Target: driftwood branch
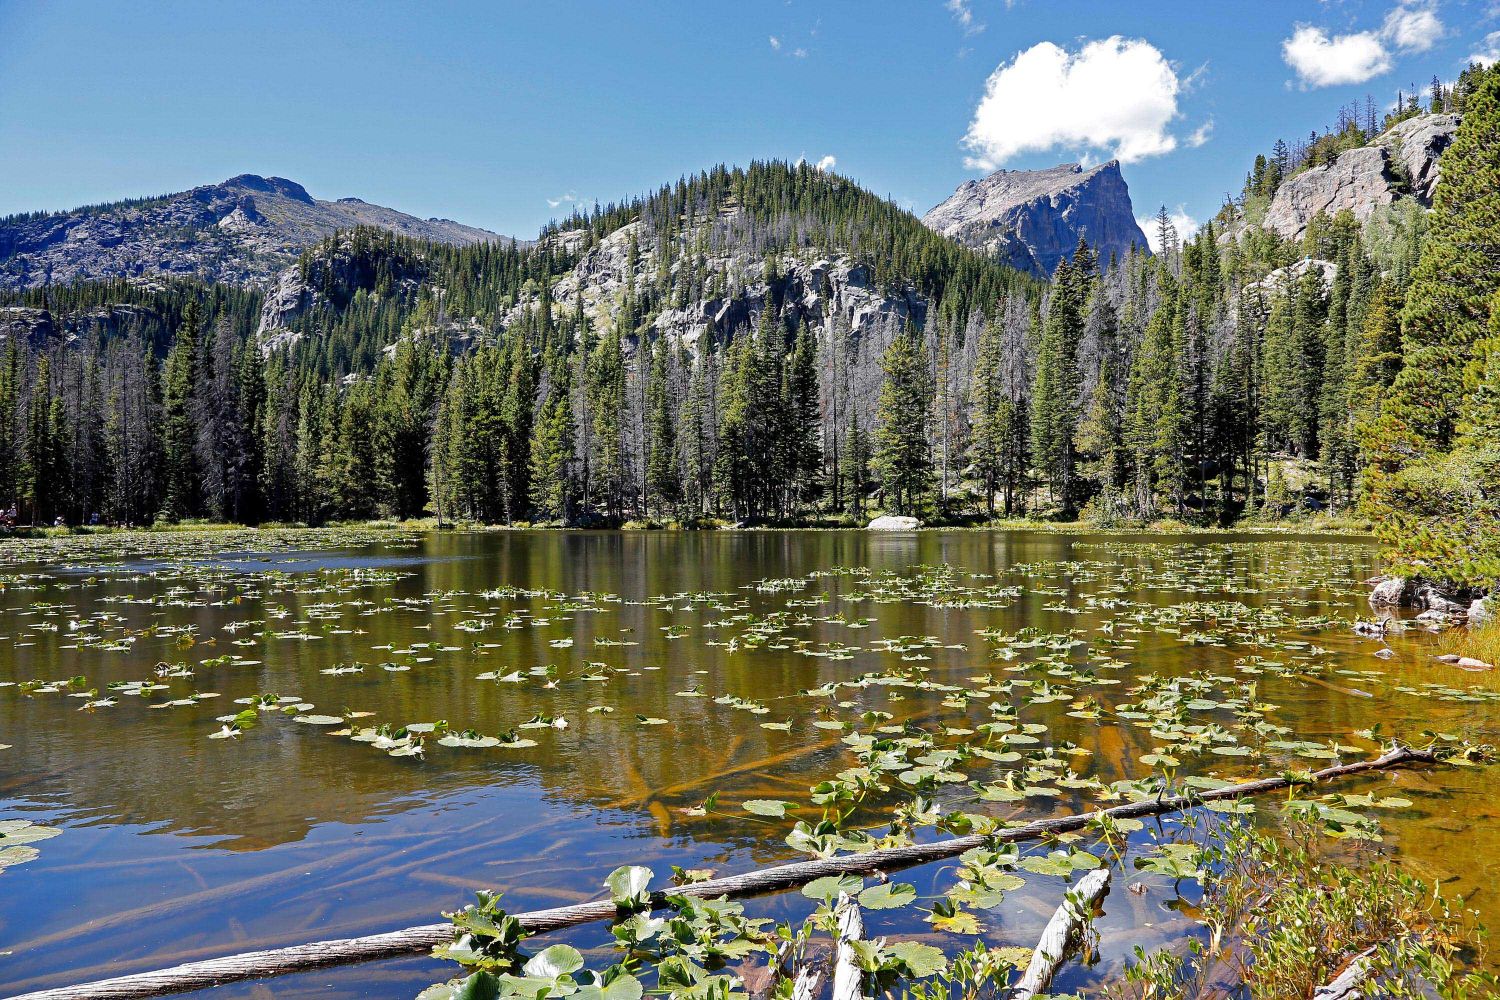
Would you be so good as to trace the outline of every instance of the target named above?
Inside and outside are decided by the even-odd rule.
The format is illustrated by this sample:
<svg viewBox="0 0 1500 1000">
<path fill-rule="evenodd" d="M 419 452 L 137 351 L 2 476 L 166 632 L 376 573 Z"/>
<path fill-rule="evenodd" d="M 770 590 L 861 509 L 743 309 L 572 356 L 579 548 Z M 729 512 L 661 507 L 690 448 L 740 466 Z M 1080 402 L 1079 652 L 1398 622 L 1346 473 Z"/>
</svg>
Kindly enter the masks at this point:
<svg viewBox="0 0 1500 1000">
<path fill-rule="evenodd" d="M 864 977 L 858 963 L 858 957 L 852 943 L 862 940 L 864 932 L 862 913 L 856 901 L 845 893 L 840 893 L 835 909 L 835 917 L 837 924 L 837 946 L 834 964 L 831 1000 L 870 1000 L 863 986 Z"/>
<path fill-rule="evenodd" d="M 1085 875 L 1076 886 L 1067 892 L 1063 901 L 1047 924 L 1034 950 L 1026 972 L 1011 994 L 1011 1000 L 1030 1000 L 1047 990 L 1058 971 L 1079 943 L 1080 935 L 1094 909 L 1109 891 L 1111 874 L 1108 868 L 1098 868 Z"/>
<path fill-rule="evenodd" d="M 1132 818 L 1180 812 L 1208 802 L 1230 800 L 1284 790 L 1299 782 L 1285 776 L 1255 780 L 1199 793 L 1145 800 L 1083 813 L 1046 819 L 984 835 L 971 835 L 927 843 L 782 865 L 738 875 L 695 883 L 673 890 L 673 894 L 704 898 L 745 898 L 792 890 L 824 876 L 865 875 L 895 871 L 957 856 L 970 849 L 996 844 L 1031 841 L 1086 828 L 1103 817 Z M 441 922 L 355 938 L 322 941 L 189 963 L 172 968 L 14 996 L 10 1000 L 135 1000 L 192 991 L 235 982 L 423 953 L 452 939 L 452 924 Z M 607 899 L 514 915 L 531 936 L 614 918 L 617 908 Z M 1435 753 L 1398 746 L 1377 758 L 1326 768 L 1312 774 L 1312 782 L 1321 782 L 1438 762 Z M 666 908 L 668 894 L 659 892 L 652 896 L 653 908 Z"/>
<path fill-rule="evenodd" d="M 1375 970 L 1375 958 L 1380 946 L 1372 946 L 1354 957 L 1341 973 L 1330 982 L 1318 988 L 1312 1000 L 1355 1000 L 1364 995 L 1362 987 Z"/>
</svg>

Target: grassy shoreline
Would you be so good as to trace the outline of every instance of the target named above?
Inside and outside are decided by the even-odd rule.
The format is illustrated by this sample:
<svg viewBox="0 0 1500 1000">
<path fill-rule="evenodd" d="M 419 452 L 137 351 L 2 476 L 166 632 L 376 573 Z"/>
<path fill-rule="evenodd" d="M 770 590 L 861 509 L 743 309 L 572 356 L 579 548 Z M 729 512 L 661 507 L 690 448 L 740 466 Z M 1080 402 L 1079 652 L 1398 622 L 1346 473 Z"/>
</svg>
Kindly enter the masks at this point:
<svg viewBox="0 0 1500 1000">
<path fill-rule="evenodd" d="M 831 520 L 737 526 L 724 521 L 691 523 L 630 521 L 616 528 L 589 528 L 557 524 L 525 523 L 496 525 L 473 522 L 442 522 L 430 517 L 403 521 L 387 520 L 336 522 L 315 526 L 297 523 L 269 523 L 254 525 L 218 522 L 189 522 L 126 527 L 105 526 L 25 527 L 0 535 L 0 542 L 69 538 L 145 535 L 177 536 L 239 533 L 324 532 L 356 529 L 361 531 L 420 532 L 440 530 L 471 532 L 531 530 L 571 531 L 592 530 L 649 531 L 795 531 L 828 530 L 865 531 L 865 525 Z M 1373 538 L 1373 526 L 1368 520 L 1322 516 L 1299 520 L 1255 521 L 1226 526 L 1201 526 L 1170 519 L 1127 525 L 1103 525 L 1087 520 L 1059 521 L 1020 518 L 1000 519 L 990 521 L 924 524 L 919 531 L 1025 531 L 1063 534 L 1078 533 L 1118 535 L 1253 535 L 1257 536 L 1324 535 Z"/>
</svg>

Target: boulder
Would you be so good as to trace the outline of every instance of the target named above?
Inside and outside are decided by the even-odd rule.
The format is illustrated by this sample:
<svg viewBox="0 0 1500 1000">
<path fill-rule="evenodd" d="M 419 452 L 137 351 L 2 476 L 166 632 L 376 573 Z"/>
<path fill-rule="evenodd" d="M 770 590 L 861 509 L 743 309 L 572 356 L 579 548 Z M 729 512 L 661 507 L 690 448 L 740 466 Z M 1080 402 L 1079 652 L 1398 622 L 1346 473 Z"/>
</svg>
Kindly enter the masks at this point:
<svg viewBox="0 0 1500 1000">
<path fill-rule="evenodd" d="M 1377 582 L 1368 599 L 1371 607 L 1390 607 L 1410 605 L 1415 588 L 1412 581 L 1403 577 L 1387 577 Z"/>
<path fill-rule="evenodd" d="M 908 516 L 884 515 L 872 520 L 867 527 L 873 531 L 913 531 L 921 527 L 921 521 L 917 518 Z"/>
<path fill-rule="evenodd" d="M 1430 583 L 1423 583 L 1417 587 L 1411 601 L 1413 607 L 1422 608 L 1431 612 L 1436 612 L 1446 615 L 1463 615 L 1468 613 L 1469 605 L 1458 601 L 1443 593 Z"/>
<path fill-rule="evenodd" d="M 1492 620 L 1495 616 L 1495 612 L 1484 597 L 1474 600 L 1469 606 L 1467 613 L 1469 624 L 1480 624 Z"/>
</svg>

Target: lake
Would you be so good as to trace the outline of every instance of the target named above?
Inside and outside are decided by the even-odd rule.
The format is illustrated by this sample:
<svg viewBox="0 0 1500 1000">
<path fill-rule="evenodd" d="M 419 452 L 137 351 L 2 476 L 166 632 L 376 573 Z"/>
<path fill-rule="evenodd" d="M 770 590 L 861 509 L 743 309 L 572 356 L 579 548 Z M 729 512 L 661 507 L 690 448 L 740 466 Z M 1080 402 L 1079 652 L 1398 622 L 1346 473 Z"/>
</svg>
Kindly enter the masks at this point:
<svg viewBox="0 0 1500 1000">
<path fill-rule="evenodd" d="M 796 819 L 817 820 L 808 788 L 858 763 L 844 739 L 851 731 L 924 732 L 941 748 L 983 743 L 983 724 L 1009 718 L 994 747 L 1045 754 L 1007 794 L 995 781 L 1017 768 L 977 757 L 915 771 L 861 806 L 852 825 L 885 828 L 892 806 L 919 791 L 945 810 L 1027 819 L 1093 808 L 1119 779 L 1150 777 L 1163 723 L 1133 710 L 1169 691 L 1176 725 L 1204 725 L 1179 774 L 1240 777 L 1372 756 L 1377 744 L 1354 735 L 1379 722 L 1385 735 L 1435 730 L 1495 742 L 1495 682 L 1433 661 L 1442 637 L 1413 630 L 1381 642 L 1350 631 L 1381 563 L 1373 543 L 1329 537 L 960 531 L 885 534 L 850 531 L 508 532 L 321 536 L 263 549 L 251 533 L 62 545 L 46 561 L 0 552 L 0 818 L 60 827 L 31 860 L 0 869 L 0 996 L 241 951 L 431 923 L 482 888 L 503 888 L 511 912 L 598 898 L 603 876 L 622 863 L 731 872 L 807 857 L 784 842 Z M 1383 842 L 1344 842 L 1344 850 L 1390 850 L 1498 923 L 1496 778 L 1483 770 L 1378 775 L 1339 788 L 1401 803 L 1378 810 Z M 1133 947 L 1179 940 L 1192 926 L 1180 910 L 1194 886 L 1128 868 L 1105 905 L 1098 964 L 1069 970 L 1057 988 L 1080 988 L 1117 973 Z M 413 958 L 218 989 L 216 997 L 411 996 L 457 967 Z M 1023 872 L 1028 883 L 979 916 L 987 939 L 1029 947 L 1066 885 L 1059 875 Z M 868 915 L 870 933 L 937 940 L 914 907 Z M 901 874 L 926 898 L 952 883 L 951 863 Z M 796 894 L 747 904 L 756 916 L 800 917 L 810 902 Z M 599 950 L 609 937 L 600 925 L 556 939 Z M 752 799 L 792 802 L 785 818 L 745 811 Z"/>
</svg>

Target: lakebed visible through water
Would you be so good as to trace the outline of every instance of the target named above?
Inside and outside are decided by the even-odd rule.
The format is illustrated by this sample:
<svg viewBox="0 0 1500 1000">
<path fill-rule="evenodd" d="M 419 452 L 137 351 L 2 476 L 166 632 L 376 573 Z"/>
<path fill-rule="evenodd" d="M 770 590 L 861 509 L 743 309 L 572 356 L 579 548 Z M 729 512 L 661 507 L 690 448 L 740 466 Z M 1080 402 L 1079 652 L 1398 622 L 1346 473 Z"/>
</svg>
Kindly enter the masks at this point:
<svg viewBox="0 0 1500 1000">
<path fill-rule="evenodd" d="M 1124 779 L 1251 776 L 1314 768 L 1379 752 L 1361 730 L 1414 737 L 1425 729 L 1496 743 L 1497 683 L 1432 661 L 1442 639 L 1418 630 L 1371 640 L 1349 630 L 1381 565 L 1374 544 L 1351 538 L 987 532 L 732 531 L 693 533 L 509 531 L 482 533 L 288 533 L 267 550 L 253 536 L 115 536 L 51 545 L 0 542 L 0 759 L 0 819 L 61 829 L 0 866 L 0 996 L 240 951 L 430 923 L 483 888 L 503 889 L 511 912 L 598 898 L 603 877 L 620 864 L 736 872 L 808 856 L 792 825 L 821 817 L 809 788 L 858 766 L 851 733 L 904 738 L 915 748 L 847 825 L 885 828 L 894 806 L 921 797 L 914 820 L 955 813 L 1030 820 L 1120 800 Z M 1470 900 L 1488 925 L 1500 924 L 1496 774 L 1479 768 L 1364 778 L 1317 804 L 1328 822 Z M 1099 963 L 1067 971 L 1058 988 L 1083 988 L 1116 974 L 1138 944 L 1149 949 L 1191 934 L 1191 881 L 1133 867 L 1157 839 L 1193 834 L 1174 820 L 1136 832 L 1102 918 Z M 995 943 L 1030 946 L 1067 885 L 1066 851 L 1111 856 L 1088 836 L 1071 845 L 1035 845 L 1002 903 L 974 910 L 982 935 Z M 457 967 L 422 957 L 218 989 L 227 996 L 411 996 Z M 901 874 L 922 897 L 915 906 L 869 914 L 870 934 L 963 944 L 921 919 L 953 881 L 952 863 Z M 798 917 L 812 904 L 798 893 L 747 904 L 756 916 Z M 564 938 L 587 951 L 609 942 L 602 925 Z"/>
</svg>

